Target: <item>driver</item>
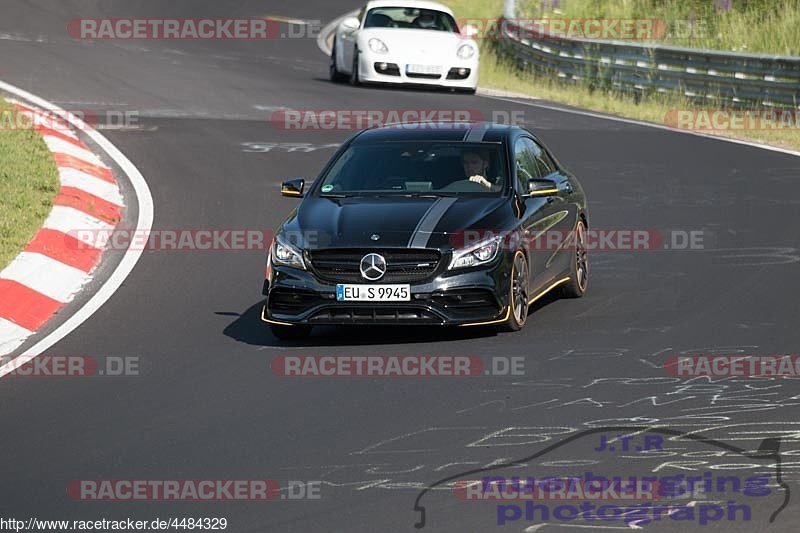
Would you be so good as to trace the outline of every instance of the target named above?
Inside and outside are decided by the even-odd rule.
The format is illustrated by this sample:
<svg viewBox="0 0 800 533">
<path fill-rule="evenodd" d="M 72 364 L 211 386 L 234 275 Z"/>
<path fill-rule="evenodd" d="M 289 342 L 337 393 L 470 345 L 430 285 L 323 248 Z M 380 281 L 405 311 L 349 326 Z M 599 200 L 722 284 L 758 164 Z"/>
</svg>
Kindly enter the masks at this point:
<svg viewBox="0 0 800 533">
<path fill-rule="evenodd" d="M 492 182 L 488 180 L 485 176 L 488 172 L 489 168 L 489 159 L 487 151 L 476 149 L 469 149 L 462 152 L 461 157 L 461 161 L 466 175 L 470 181 L 483 185 L 493 190 L 499 190 L 501 185 L 497 183 L 497 178 Z"/>
<path fill-rule="evenodd" d="M 423 11 L 419 16 L 415 18 L 412 24 L 420 28 L 427 29 L 432 29 L 437 27 L 437 22 L 436 15 L 429 11 Z"/>
</svg>

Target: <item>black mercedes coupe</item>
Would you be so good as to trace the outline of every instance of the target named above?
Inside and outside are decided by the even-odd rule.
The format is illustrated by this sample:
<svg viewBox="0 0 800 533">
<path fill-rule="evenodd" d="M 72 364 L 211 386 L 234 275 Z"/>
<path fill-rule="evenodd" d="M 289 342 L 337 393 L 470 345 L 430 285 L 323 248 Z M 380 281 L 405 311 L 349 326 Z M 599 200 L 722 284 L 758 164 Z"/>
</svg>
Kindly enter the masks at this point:
<svg viewBox="0 0 800 533">
<path fill-rule="evenodd" d="M 587 289 L 588 272 L 586 234 L 588 225 L 586 197 L 578 181 L 532 133 L 520 127 L 490 123 L 435 122 L 388 125 L 358 132 L 342 145 L 311 185 L 299 178 L 282 183 L 281 194 L 303 200 L 277 230 L 268 254 L 263 293 L 267 298 L 260 317 L 280 339 L 305 338 L 314 325 L 372 324 L 476 326 L 492 325 L 514 332 L 526 323 L 528 306 L 555 288 L 566 297 L 581 297 Z"/>
</svg>

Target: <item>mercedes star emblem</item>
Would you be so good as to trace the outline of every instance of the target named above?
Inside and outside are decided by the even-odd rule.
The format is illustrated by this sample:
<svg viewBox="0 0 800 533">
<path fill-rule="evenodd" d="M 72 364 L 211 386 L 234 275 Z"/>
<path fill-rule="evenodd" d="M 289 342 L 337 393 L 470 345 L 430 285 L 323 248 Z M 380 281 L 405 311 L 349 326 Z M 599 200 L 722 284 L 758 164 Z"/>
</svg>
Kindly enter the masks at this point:
<svg viewBox="0 0 800 533">
<path fill-rule="evenodd" d="M 385 258 L 377 253 L 370 253 L 363 257 L 360 263 L 360 270 L 363 277 L 368 280 L 373 281 L 380 279 L 385 273 L 387 269 Z"/>
</svg>

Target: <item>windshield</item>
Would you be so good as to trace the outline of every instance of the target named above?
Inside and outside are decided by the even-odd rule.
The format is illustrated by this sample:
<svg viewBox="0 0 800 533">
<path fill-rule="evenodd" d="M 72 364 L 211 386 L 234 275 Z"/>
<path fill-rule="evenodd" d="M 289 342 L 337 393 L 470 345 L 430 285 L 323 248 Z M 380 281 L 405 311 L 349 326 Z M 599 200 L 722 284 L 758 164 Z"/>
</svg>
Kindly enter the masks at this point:
<svg viewBox="0 0 800 533">
<path fill-rule="evenodd" d="M 507 184 L 507 173 L 500 144 L 452 142 L 392 142 L 377 144 L 362 144 L 349 147 L 335 162 L 323 177 L 317 193 L 322 196 L 379 194 L 384 195 L 436 195 L 441 196 L 500 195 Z"/>
<path fill-rule="evenodd" d="M 381 7 L 371 9 L 368 13 L 363 28 L 401 28 L 426 29 L 458 33 L 458 27 L 453 17 L 446 13 L 437 10 L 396 7 Z"/>
</svg>

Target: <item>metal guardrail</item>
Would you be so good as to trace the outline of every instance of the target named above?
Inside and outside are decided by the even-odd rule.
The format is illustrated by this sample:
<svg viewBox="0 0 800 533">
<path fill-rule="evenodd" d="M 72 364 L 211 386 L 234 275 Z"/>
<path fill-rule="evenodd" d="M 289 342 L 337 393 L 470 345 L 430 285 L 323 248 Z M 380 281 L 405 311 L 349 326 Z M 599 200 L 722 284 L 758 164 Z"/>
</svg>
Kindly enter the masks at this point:
<svg viewBox="0 0 800 533">
<path fill-rule="evenodd" d="M 718 51 L 616 41 L 587 39 L 572 39 L 533 29 L 527 24 L 520 25 L 514 18 L 514 0 L 508 0 L 503 17 L 499 21 L 499 36 L 496 43 L 501 52 L 515 59 L 518 67 L 553 75 L 570 82 L 583 83 L 593 88 L 621 91 L 639 97 L 648 93 L 679 93 L 687 98 L 721 106 L 754 107 L 772 106 L 800 108 L 800 57 L 773 56 L 758 54 L 745 55 Z"/>
</svg>

